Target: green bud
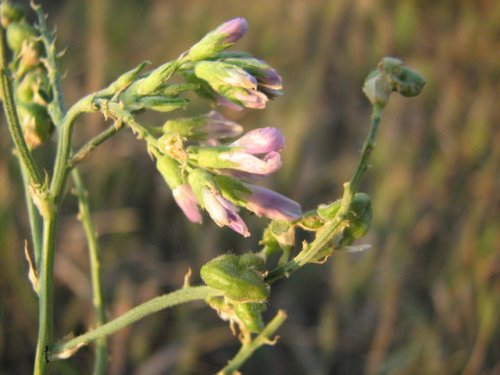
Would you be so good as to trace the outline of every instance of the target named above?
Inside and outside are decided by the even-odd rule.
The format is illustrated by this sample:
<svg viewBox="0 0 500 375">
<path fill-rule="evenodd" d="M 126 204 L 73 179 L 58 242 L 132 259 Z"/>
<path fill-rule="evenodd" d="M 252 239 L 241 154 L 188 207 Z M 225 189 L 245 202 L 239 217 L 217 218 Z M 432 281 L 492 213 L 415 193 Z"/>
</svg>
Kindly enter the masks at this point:
<svg viewBox="0 0 500 375">
<path fill-rule="evenodd" d="M 54 130 L 54 126 L 47 112 L 46 107 L 33 103 L 25 104 L 27 103 L 19 103 L 17 107 L 19 119 L 23 130 L 25 139 L 27 144 L 30 149 L 34 149 L 44 142 L 50 137 Z"/>
<path fill-rule="evenodd" d="M 164 179 L 172 190 L 178 186 L 183 184 L 183 178 L 181 170 L 181 165 L 174 159 L 170 157 L 165 155 L 160 155 L 157 159 L 156 165 L 158 170 Z"/>
<path fill-rule="evenodd" d="M 188 177 L 188 181 L 190 186 L 191 186 L 194 193 L 200 203 L 203 204 L 203 195 L 202 193 L 203 189 L 208 188 L 211 190 L 219 190 L 218 186 L 212 174 L 202 169 L 197 168 L 190 171 Z"/>
<path fill-rule="evenodd" d="M 136 67 L 131 70 L 126 72 L 119 77 L 112 83 L 108 86 L 108 90 L 112 91 L 116 96 L 126 89 L 139 78 L 140 73 L 149 62 L 145 61 L 142 62 Z"/>
<path fill-rule="evenodd" d="M 253 269 L 240 264 L 239 256 L 229 254 L 225 254 L 214 259 L 202 266 L 200 273 L 202 280 L 209 286 L 215 289 L 222 291 L 226 297 L 234 301 L 245 302 L 264 302 L 269 296 L 269 287 L 263 280 L 263 275 Z"/>
<path fill-rule="evenodd" d="M 36 32 L 33 26 L 24 21 L 20 22 L 10 23 L 7 28 L 6 33 L 6 39 L 8 47 L 18 55 L 21 51 L 21 50 L 25 41 L 34 40 L 36 37 Z"/>
<path fill-rule="evenodd" d="M 261 303 L 249 302 L 251 303 L 239 303 L 234 305 L 234 310 L 236 315 L 239 319 L 241 323 L 246 330 L 251 333 L 259 333 L 264 327 L 264 325 L 262 317 L 262 313 L 265 308 L 265 305 Z"/>
<path fill-rule="evenodd" d="M 167 82 L 178 69 L 180 67 L 180 63 L 177 61 L 172 61 L 164 64 L 154 70 L 147 76 L 137 81 L 129 87 L 127 91 L 130 95 L 135 96 L 144 96 L 158 93 L 161 90 L 167 85 Z"/>
<path fill-rule="evenodd" d="M 11 23 L 18 22 L 24 17 L 25 12 L 25 8 L 22 4 L 12 3 L 8 1 L 5 1 L 0 4 L 0 21 L 1 25 L 5 28 Z"/>
</svg>

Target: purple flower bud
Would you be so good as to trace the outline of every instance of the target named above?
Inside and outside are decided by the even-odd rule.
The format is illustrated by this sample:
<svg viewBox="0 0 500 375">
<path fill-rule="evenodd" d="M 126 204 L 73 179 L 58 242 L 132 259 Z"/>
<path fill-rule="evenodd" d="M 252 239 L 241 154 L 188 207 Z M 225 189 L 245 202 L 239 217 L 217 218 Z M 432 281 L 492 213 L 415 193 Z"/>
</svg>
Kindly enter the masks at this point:
<svg viewBox="0 0 500 375">
<path fill-rule="evenodd" d="M 259 128 L 250 131 L 229 145 L 231 147 L 235 147 L 240 148 L 244 151 L 251 154 L 255 154 L 268 153 L 272 151 L 278 151 L 283 148 L 285 140 L 279 129 L 271 127 L 267 127 L 265 128 Z"/>
<path fill-rule="evenodd" d="M 231 138 L 237 136 L 243 132 L 243 127 L 235 122 L 226 119 L 219 113 L 215 111 L 211 111 L 205 116 L 206 120 L 207 120 L 205 124 L 204 129 L 209 139 L 215 138 L 216 139 L 227 138 Z"/>
<path fill-rule="evenodd" d="M 302 213 L 300 205 L 296 202 L 278 193 L 266 188 L 255 185 L 245 184 L 245 185 L 250 191 L 250 195 L 247 197 L 246 208 L 254 213 L 258 216 L 264 216 L 273 219 L 291 221 L 299 219 L 301 217 Z"/>
<path fill-rule="evenodd" d="M 177 204 L 182 210 L 186 216 L 191 222 L 198 223 L 202 223 L 202 217 L 198 205 L 196 198 L 189 184 L 182 184 L 173 189 L 173 196 Z"/>
<path fill-rule="evenodd" d="M 207 188 L 204 188 L 201 193 L 203 201 L 203 205 L 211 217 L 218 226 L 227 226 L 236 232 L 246 237 L 250 236 L 247 226 L 238 214 L 236 206 L 223 197 L 217 192 Z"/>
<path fill-rule="evenodd" d="M 225 22 L 217 27 L 213 32 L 225 35 L 224 40 L 225 44 L 232 44 L 239 40 L 246 33 L 248 29 L 248 24 L 246 20 L 242 17 L 238 17 Z"/>
<path fill-rule="evenodd" d="M 235 111 L 242 111 L 244 108 L 241 106 L 218 94 L 214 92 L 214 97 L 217 105 L 219 105 Z"/>
<path fill-rule="evenodd" d="M 258 175 L 265 175 L 270 174 L 278 170 L 282 164 L 280 155 L 277 151 L 272 151 L 265 155 L 264 159 L 261 159 L 247 152 L 231 151 L 219 154 L 219 160 L 232 163 L 230 169 L 234 169 L 245 172 Z"/>
<path fill-rule="evenodd" d="M 256 90 L 250 89 L 242 89 L 234 92 L 234 95 L 229 99 L 233 98 L 248 108 L 259 109 L 264 109 L 267 103 L 268 98 L 265 94 Z"/>
<path fill-rule="evenodd" d="M 243 18 L 239 17 L 230 20 L 222 24 L 206 35 L 188 51 L 187 56 L 193 61 L 198 61 L 215 56 L 216 55 L 232 45 L 242 37 L 246 32 L 248 28 L 248 22 Z"/>
</svg>

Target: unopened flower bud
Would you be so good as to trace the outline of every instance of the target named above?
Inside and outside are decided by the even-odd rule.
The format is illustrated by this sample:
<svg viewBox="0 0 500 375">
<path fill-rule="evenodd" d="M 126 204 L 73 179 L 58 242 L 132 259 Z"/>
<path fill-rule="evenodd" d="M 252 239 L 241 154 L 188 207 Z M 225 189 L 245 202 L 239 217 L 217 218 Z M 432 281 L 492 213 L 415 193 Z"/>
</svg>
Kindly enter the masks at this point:
<svg viewBox="0 0 500 375">
<path fill-rule="evenodd" d="M 257 79 L 239 67 L 229 64 L 217 61 L 204 61 L 196 64 L 194 70 L 195 75 L 199 78 L 205 80 L 216 92 L 220 92 L 225 86 L 237 87 L 245 89 L 257 89 Z"/>
<path fill-rule="evenodd" d="M 242 37 L 246 32 L 248 28 L 247 21 L 243 18 L 239 17 L 230 20 L 222 24 L 214 30 L 205 35 L 200 41 L 190 48 L 187 54 L 191 61 L 198 61 L 213 57 L 232 45 Z"/>
<path fill-rule="evenodd" d="M 251 154 L 258 154 L 267 153 L 273 151 L 280 151 L 284 146 L 285 140 L 279 129 L 271 127 L 267 127 L 263 128 L 258 128 L 250 131 L 229 145 L 231 147 L 241 148 L 241 150 Z"/>
<path fill-rule="evenodd" d="M 213 176 L 207 171 L 200 169 L 195 169 L 188 175 L 188 181 L 192 188 L 195 195 L 203 208 L 205 208 L 215 223 L 219 226 L 226 226 L 245 237 L 251 236 L 247 226 L 239 215 L 237 207 L 232 203 L 223 197 L 217 184 Z"/>
<path fill-rule="evenodd" d="M 242 126 L 232 121 L 226 119 L 219 113 L 215 111 L 212 111 L 207 114 L 195 117 L 169 120 L 164 124 L 163 129 L 166 132 L 179 134 L 181 136 L 188 138 L 193 138 L 206 140 L 209 139 L 221 139 L 234 137 L 240 134 L 243 130 Z"/>
</svg>

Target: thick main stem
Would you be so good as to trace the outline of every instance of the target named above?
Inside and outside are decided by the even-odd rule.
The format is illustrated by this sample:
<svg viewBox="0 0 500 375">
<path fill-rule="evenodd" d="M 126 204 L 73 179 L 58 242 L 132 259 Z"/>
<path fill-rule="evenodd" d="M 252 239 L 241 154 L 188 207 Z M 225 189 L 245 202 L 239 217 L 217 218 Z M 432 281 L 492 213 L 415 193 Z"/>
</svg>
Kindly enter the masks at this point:
<svg viewBox="0 0 500 375">
<path fill-rule="evenodd" d="M 35 361 L 34 375 L 42 375 L 46 374 L 46 366 L 48 361 L 47 354 L 48 346 L 52 340 L 53 326 L 53 308 L 54 304 L 53 276 L 55 237 L 56 233 L 56 214 L 53 210 L 48 217 L 44 217 L 43 242 L 43 250 L 41 256 L 41 263 L 39 273 L 39 325 L 38 338 Z"/>
</svg>

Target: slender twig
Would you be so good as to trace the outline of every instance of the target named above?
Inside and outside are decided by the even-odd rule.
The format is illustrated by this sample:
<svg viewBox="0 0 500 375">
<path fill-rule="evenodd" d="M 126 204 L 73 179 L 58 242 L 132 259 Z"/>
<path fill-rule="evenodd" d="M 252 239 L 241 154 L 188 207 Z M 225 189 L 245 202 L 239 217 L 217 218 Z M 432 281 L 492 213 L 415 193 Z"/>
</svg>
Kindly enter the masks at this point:
<svg viewBox="0 0 500 375">
<path fill-rule="evenodd" d="M 270 338 L 283 323 L 287 317 L 285 312 L 283 310 L 279 310 L 275 317 L 274 317 L 260 333 L 260 334 L 247 344 L 243 345 L 233 359 L 229 361 L 227 365 L 217 374 L 220 375 L 230 375 L 234 374 L 255 351 L 264 345 L 272 345 L 276 342 L 276 338 L 272 339 Z"/>
<path fill-rule="evenodd" d="M 203 300 L 214 297 L 221 296 L 223 293 L 208 286 L 199 286 L 195 287 L 187 287 L 152 299 L 144 303 L 133 308 L 122 315 L 91 331 L 67 341 L 53 345 L 50 349 L 50 359 L 65 358 L 69 355 L 82 346 L 113 333 L 147 316 L 166 308 L 196 300 Z"/>
<path fill-rule="evenodd" d="M 84 185 L 78 169 L 72 169 L 72 178 L 79 204 L 79 218 L 83 225 L 88 245 L 91 276 L 91 281 L 93 296 L 93 303 L 96 313 L 96 322 L 99 327 L 106 323 L 106 309 L 103 295 L 103 291 L 101 279 L 101 271 L 99 251 L 99 245 L 97 240 L 96 231 L 90 213 L 88 198 L 88 193 Z M 94 374 L 104 374 L 106 370 L 107 360 L 107 349 L 106 338 L 102 337 L 96 341 L 95 353 Z"/>
<path fill-rule="evenodd" d="M 41 231 L 42 225 L 41 217 L 38 211 L 35 206 L 30 194 L 29 183 L 29 177 L 27 172 L 25 169 L 23 164 L 19 161 L 20 169 L 22 174 L 24 186 L 25 198 L 30 226 L 33 249 L 33 251 L 35 258 L 35 264 L 38 272 L 40 263 L 42 244 L 42 235 Z"/>
<path fill-rule="evenodd" d="M 88 158 L 94 149 L 107 140 L 122 129 L 124 123 L 121 121 L 115 121 L 114 123 L 102 132 L 93 138 L 80 148 L 71 158 L 68 162 L 68 167 L 73 168 L 79 163 Z"/>
</svg>

